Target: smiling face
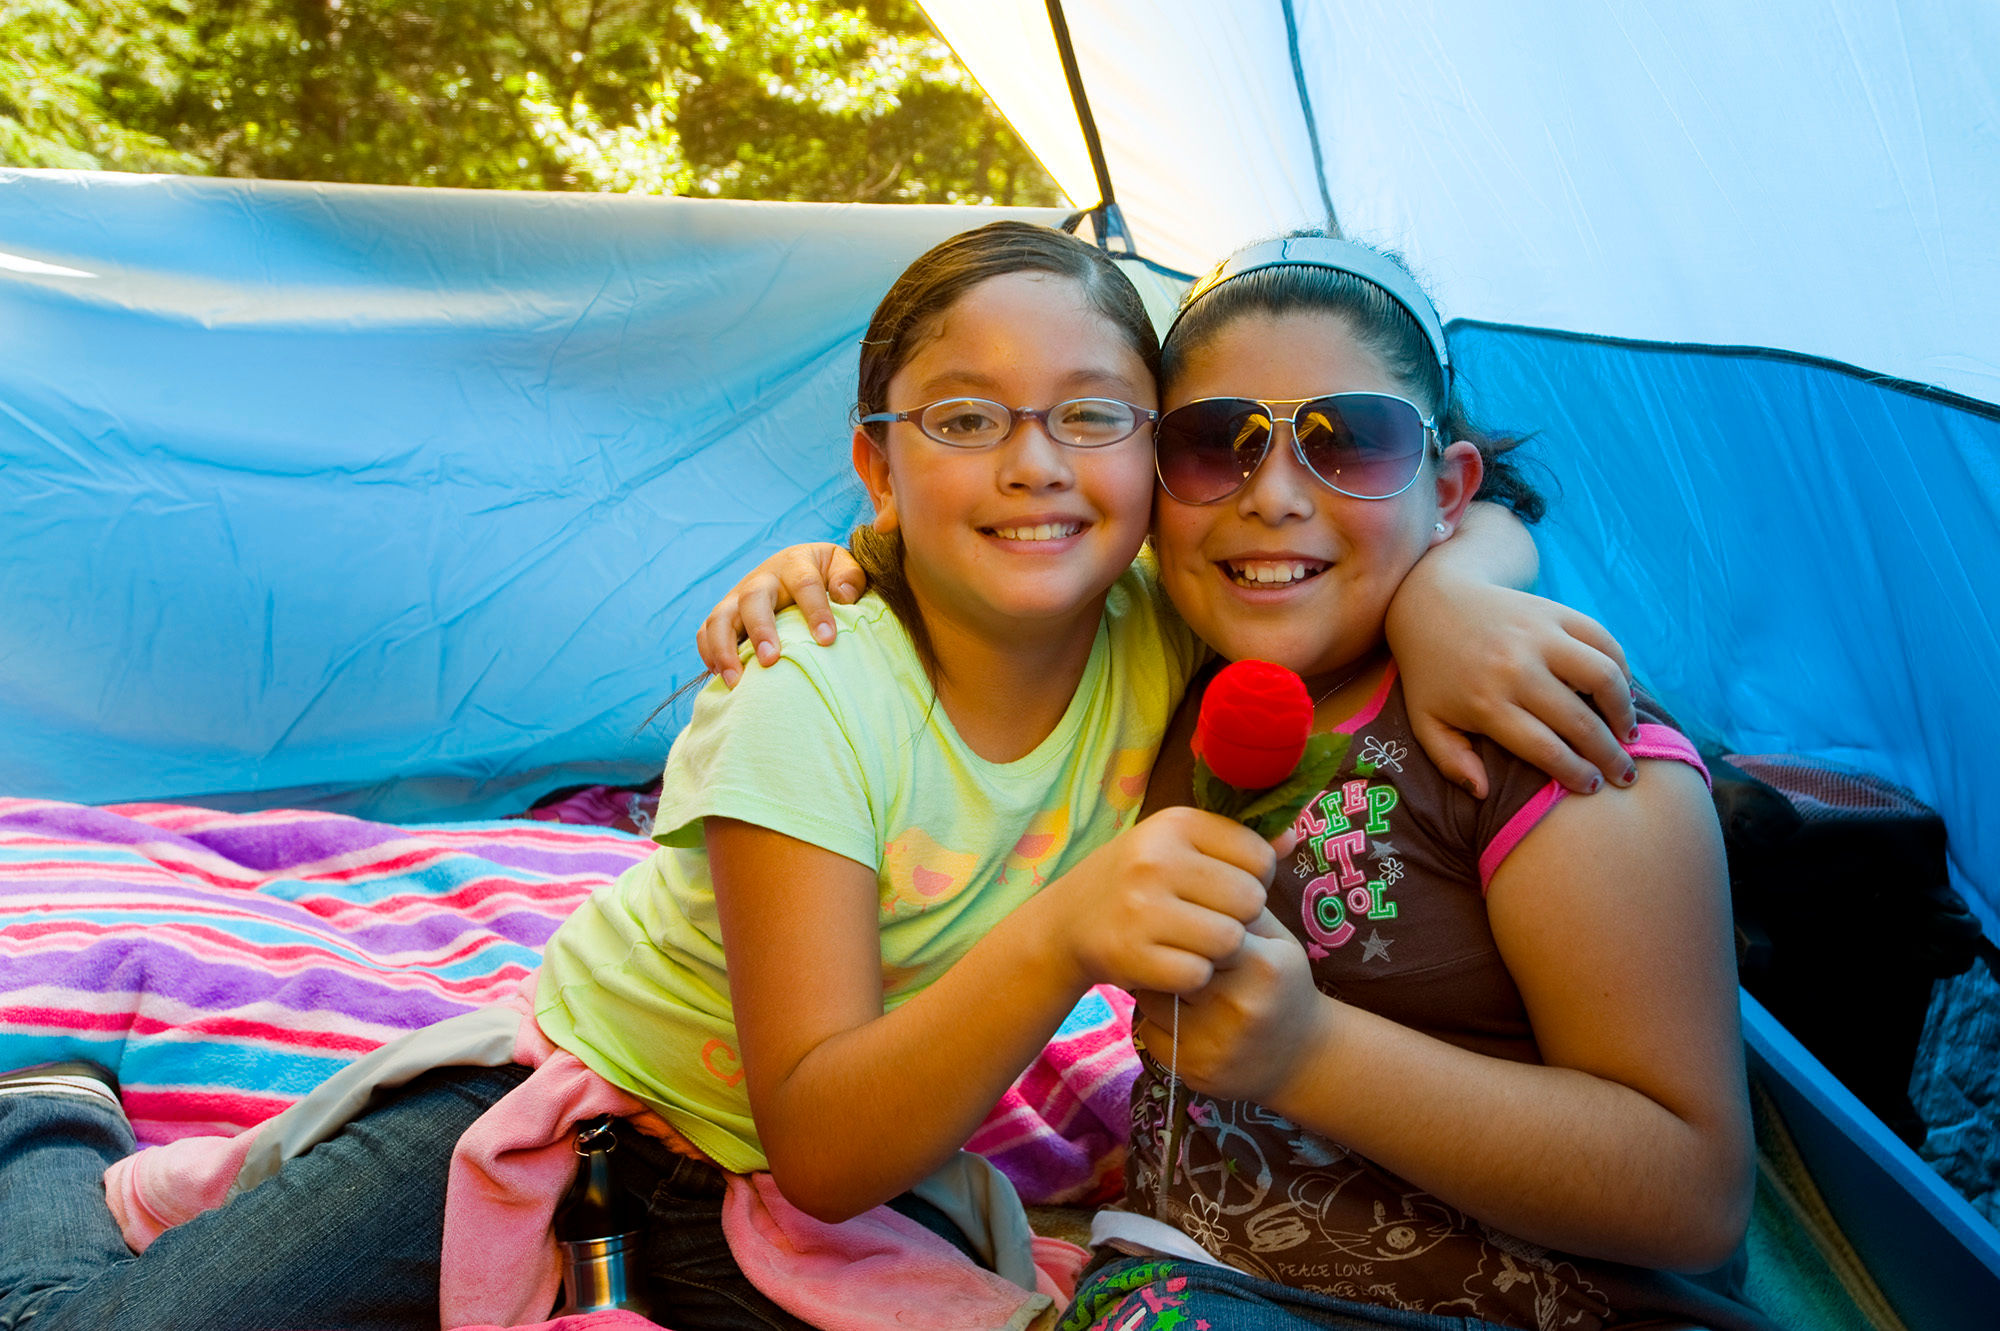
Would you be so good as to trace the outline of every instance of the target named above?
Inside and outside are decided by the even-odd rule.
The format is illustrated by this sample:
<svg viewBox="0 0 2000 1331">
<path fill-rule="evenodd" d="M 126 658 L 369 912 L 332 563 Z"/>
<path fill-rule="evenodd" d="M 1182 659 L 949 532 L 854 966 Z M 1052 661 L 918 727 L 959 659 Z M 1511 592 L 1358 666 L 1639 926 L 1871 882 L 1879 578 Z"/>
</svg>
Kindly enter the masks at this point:
<svg viewBox="0 0 2000 1331">
<path fill-rule="evenodd" d="M 863 429 L 854 436 L 854 462 L 875 503 L 878 529 L 900 531 L 906 548 L 905 574 L 927 621 L 950 621 L 991 640 L 1005 641 L 1024 632 L 1095 632 L 1104 594 L 1133 559 L 1145 535 L 1152 490 L 1151 427 L 1102 448 L 1078 449 L 1056 443 L 1037 422 L 1021 420 L 1007 439 L 987 449 L 956 449 L 928 438 L 911 422 L 889 424 L 880 445 Z M 1157 404 L 1151 373 L 1119 328 L 1094 307 L 1075 280 L 1047 273 L 1021 272 L 986 279 L 956 300 L 888 384 L 888 410 L 903 411 L 955 396 L 1039 409 L 1080 397 L 1112 397 L 1149 409 Z"/>
<path fill-rule="evenodd" d="M 1358 500 L 1330 489 L 1301 464 L 1293 450 L 1289 426 L 1280 424 L 1262 465 L 1237 493 L 1210 505 L 1190 505 L 1156 493 L 1154 532 L 1165 590 L 1192 628 L 1226 659 L 1268 659 L 1313 680 L 1358 660 L 1381 645 L 1386 608 L 1403 578 L 1430 546 L 1442 538 L 1434 523 L 1454 525 L 1480 480 L 1478 452 L 1471 444 L 1454 443 L 1441 460 L 1432 456 L 1409 489 L 1392 499 Z M 1163 404 L 1168 409 L 1199 398 L 1233 395 L 1281 402 L 1356 390 L 1411 395 L 1339 315 L 1303 312 L 1274 315 L 1258 312 L 1225 323 L 1184 355 Z"/>
</svg>

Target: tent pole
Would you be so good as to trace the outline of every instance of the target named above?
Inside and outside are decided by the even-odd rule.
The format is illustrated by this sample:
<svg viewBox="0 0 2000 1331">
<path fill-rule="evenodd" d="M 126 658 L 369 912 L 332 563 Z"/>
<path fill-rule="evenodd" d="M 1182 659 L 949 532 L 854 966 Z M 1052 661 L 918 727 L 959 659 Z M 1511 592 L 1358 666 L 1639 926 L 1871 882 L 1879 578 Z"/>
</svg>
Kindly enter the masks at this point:
<svg viewBox="0 0 2000 1331">
<path fill-rule="evenodd" d="M 1136 255 L 1137 251 L 1116 201 L 1099 135 L 1088 101 L 1060 0 L 1046 0 L 1046 6 L 1073 105 L 1085 142 L 1100 196 L 1099 204 L 1083 211 L 1071 224 L 1085 216 L 1091 218 L 1097 242 L 1101 248 Z"/>
</svg>

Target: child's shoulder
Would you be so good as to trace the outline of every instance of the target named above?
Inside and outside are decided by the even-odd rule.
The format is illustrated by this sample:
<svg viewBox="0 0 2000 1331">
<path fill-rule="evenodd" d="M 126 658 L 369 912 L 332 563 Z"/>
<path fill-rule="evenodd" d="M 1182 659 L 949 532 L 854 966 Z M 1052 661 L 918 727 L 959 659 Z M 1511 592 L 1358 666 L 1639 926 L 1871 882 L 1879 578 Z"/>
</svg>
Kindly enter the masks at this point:
<svg viewBox="0 0 2000 1331">
<path fill-rule="evenodd" d="M 884 638 L 907 640 L 907 635 L 895 613 L 879 595 L 870 590 L 852 604 L 832 604 L 828 607 L 836 629 L 834 642 L 824 648 L 814 639 L 803 613 L 795 606 L 787 606 L 776 614 L 775 625 L 784 654 L 789 657 L 795 652 L 815 651 L 823 655 L 836 653 L 843 647 L 878 646 Z"/>
<path fill-rule="evenodd" d="M 836 629 L 832 643 L 823 645 L 816 640 L 801 610 L 791 606 L 778 611 L 774 622 L 781 650 L 779 663 L 814 678 L 841 678 L 857 672 L 878 672 L 907 656 L 915 661 L 908 634 L 893 610 L 877 595 L 870 591 L 853 604 L 835 604 L 828 607 Z M 745 680 L 760 669 L 747 641 L 739 646 L 746 667 Z"/>
<path fill-rule="evenodd" d="M 774 617 L 781 653 L 769 666 L 759 663 L 746 642 L 740 654 L 746 668 L 733 690 L 712 681 L 697 704 L 695 719 L 704 719 L 703 701 L 715 717 L 771 709 L 783 711 L 823 710 L 851 722 L 857 717 L 881 718 L 882 709 L 904 707 L 907 694 L 929 695 L 927 677 L 912 641 L 893 610 L 871 592 L 852 605 L 830 606 L 836 632 L 831 644 L 819 644 L 798 609 L 787 608 Z"/>
<path fill-rule="evenodd" d="M 837 633 L 831 645 L 817 643 L 799 611 L 787 608 L 774 618 L 782 653 L 768 665 L 760 663 L 745 644 L 741 656 L 745 669 L 733 688 L 713 677 L 695 696 L 690 718 L 671 750 L 669 771 L 676 762 L 712 767 L 727 755 L 748 750 L 799 756 L 827 744 L 839 750 L 842 736 L 891 734 L 910 728 L 915 698 L 929 696 L 924 670 L 892 610 L 871 594 L 854 606 L 831 606 Z"/>
<path fill-rule="evenodd" d="M 1173 684 L 1177 695 L 1210 654 L 1181 618 L 1161 586 L 1156 558 L 1149 543 L 1114 583 L 1106 598 L 1105 619 L 1115 645 L 1137 653 L 1140 660 L 1167 663 L 1176 677 Z"/>
</svg>

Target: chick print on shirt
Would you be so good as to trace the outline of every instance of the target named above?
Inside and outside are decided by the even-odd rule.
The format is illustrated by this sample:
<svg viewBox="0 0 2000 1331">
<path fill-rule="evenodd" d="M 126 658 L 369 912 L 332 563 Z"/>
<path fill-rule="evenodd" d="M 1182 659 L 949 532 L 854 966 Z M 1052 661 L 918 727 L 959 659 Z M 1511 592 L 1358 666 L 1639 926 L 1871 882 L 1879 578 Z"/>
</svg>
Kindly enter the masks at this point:
<svg viewBox="0 0 2000 1331">
<path fill-rule="evenodd" d="M 1101 786 L 1103 801 L 1117 814 L 1116 825 L 1121 828 L 1125 826 L 1132 811 L 1138 808 L 1144 796 L 1154 752 L 1146 747 L 1114 750 L 1107 763 Z"/>
<path fill-rule="evenodd" d="M 1070 808 L 1065 804 L 1036 813 L 1027 829 L 1004 860 L 1000 882 L 1012 882 L 1010 875 L 1025 870 L 1031 874 L 1033 885 L 1040 886 L 1045 881 L 1039 867 L 1056 859 L 1066 846 L 1070 825 Z"/>
<path fill-rule="evenodd" d="M 977 854 L 953 850 L 939 843 L 921 828 L 911 827 L 884 846 L 882 908 L 891 917 L 931 908 L 965 890 L 980 862 Z"/>
</svg>

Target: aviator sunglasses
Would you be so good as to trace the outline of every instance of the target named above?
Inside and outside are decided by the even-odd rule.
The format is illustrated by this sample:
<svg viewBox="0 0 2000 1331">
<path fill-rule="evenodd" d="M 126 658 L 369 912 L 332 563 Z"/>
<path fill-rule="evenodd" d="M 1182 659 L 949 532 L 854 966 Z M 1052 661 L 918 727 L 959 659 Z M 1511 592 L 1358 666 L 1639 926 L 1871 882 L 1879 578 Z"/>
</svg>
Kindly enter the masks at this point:
<svg viewBox="0 0 2000 1331">
<path fill-rule="evenodd" d="M 1161 486 L 1175 500 L 1197 506 L 1220 502 L 1241 490 L 1267 457 L 1277 422 L 1289 424 L 1294 455 L 1316 478 L 1336 492 L 1359 499 L 1387 499 L 1401 494 L 1415 482 L 1426 454 L 1438 438 L 1436 422 L 1405 398 L 1374 392 L 1349 392 L 1299 400 L 1270 401 L 1233 397 L 1200 398 L 1169 411 L 1159 418 L 1155 431 L 1156 465 Z"/>
</svg>

